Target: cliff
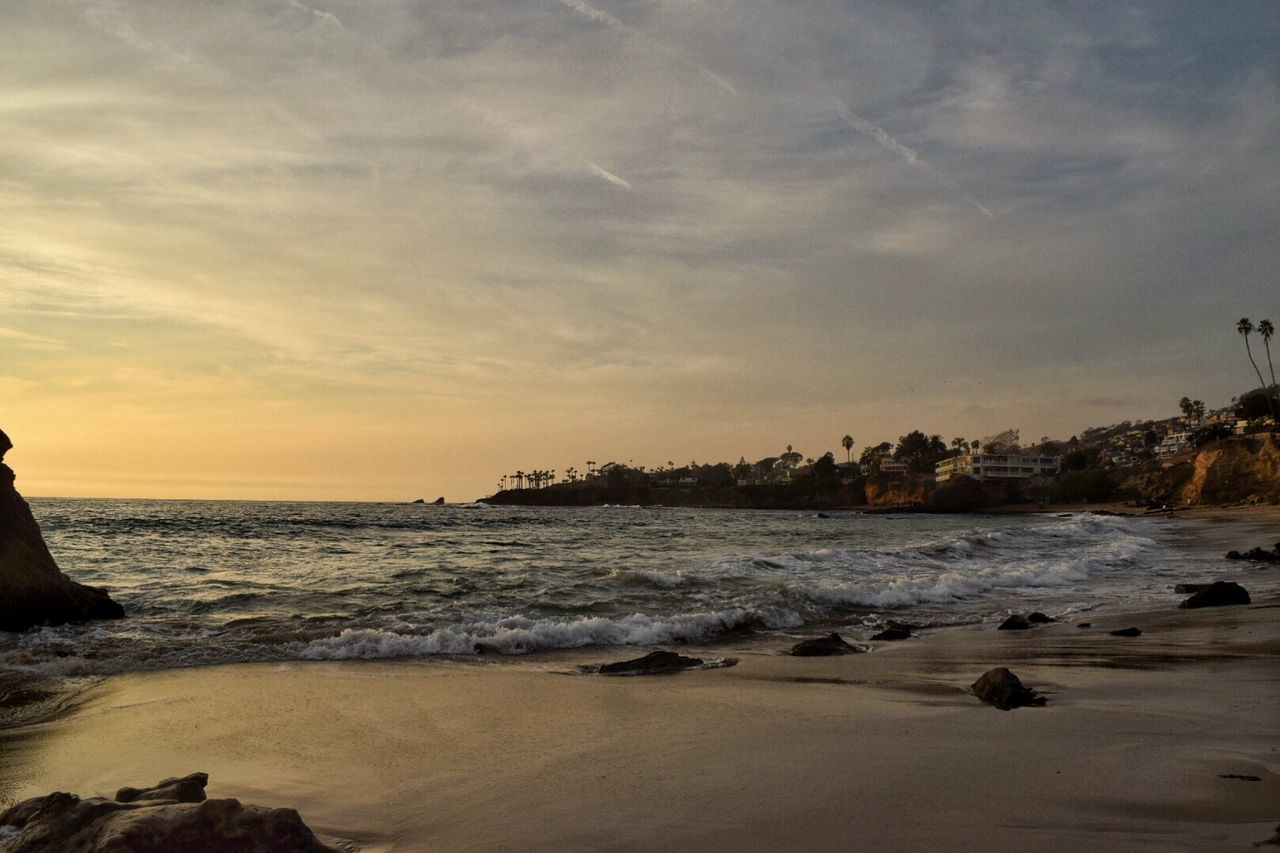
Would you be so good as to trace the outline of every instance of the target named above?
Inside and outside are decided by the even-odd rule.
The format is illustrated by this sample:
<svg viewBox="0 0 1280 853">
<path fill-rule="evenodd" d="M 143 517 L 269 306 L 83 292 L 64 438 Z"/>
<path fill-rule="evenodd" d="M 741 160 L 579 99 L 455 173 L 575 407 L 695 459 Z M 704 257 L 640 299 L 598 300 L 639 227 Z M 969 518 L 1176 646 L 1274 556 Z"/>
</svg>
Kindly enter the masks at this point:
<svg viewBox="0 0 1280 853">
<path fill-rule="evenodd" d="M 15 474 L 2 460 L 12 446 L 7 436 L 0 430 L 0 630 L 17 631 L 44 624 L 50 625 L 104 618 L 124 617 L 124 610 L 101 589 L 81 585 L 67 578 L 60 570 L 48 549 L 29 506 L 15 488 Z"/>
<path fill-rule="evenodd" d="M 1241 501 L 1260 503 L 1280 503 L 1280 442 L 1274 432 L 1225 439 L 1198 451 L 1191 463 L 1190 475 L 1178 496 L 1181 503 L 1192 505 L 1230 503 Z"/>
</svg>

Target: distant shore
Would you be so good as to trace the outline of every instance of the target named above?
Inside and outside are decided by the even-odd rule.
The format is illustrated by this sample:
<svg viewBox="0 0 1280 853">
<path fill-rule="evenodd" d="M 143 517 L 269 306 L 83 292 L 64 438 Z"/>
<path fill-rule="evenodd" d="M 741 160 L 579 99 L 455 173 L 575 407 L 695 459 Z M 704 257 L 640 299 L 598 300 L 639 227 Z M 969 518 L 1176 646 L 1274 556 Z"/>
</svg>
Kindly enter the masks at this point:
<svg viewBox="0 0 1280 853">
<path fill-rule="evenodd" d="M 1234 576 L 1253 594 L 1252 606 L 1180 611 L 1171 589 L 1164 605 L 1142 612 L 1101 611 L 1024 632 L 997 632 L 990 623 L 937 630 L 863 654 L 810 660 L 779 655 L 785 637 L 727 638 L 712 645 L 679 647 L 683 654 L 739 657 L 736 667 L 661 677 L 616 679 L 574 674 L 576 665 L 638 656 L 643 648 L 591 648 L 512 658 L 387 662 L 247 664 L 122 675 L 92 688 L 63 716 L 0 737 L 0 774 L 22 798 L 56 789 L 108 793 L 121 783 L 201 770 L 214 774 L 222 795 L 295 806 L 313 829 L 370 849 L 558 849 L 776 850 L 780 849 L 1213 850 L 1267 840 L 1280 816 L 1274 710 L 1280 702 L 1280 570 L 1244 564 Z M 1266 540 L 1276 516 L 1243 508 L 1171 521 L 1169 530 L 1208 555 Z M 1005 665 L 1049 699 L 1048 706 L 1003 712 L 980 703 L 965 690 L 985 669 Z M 1137 638 L 1111 637 L 1110 630 L 1140 627 Z"/>
</svg>

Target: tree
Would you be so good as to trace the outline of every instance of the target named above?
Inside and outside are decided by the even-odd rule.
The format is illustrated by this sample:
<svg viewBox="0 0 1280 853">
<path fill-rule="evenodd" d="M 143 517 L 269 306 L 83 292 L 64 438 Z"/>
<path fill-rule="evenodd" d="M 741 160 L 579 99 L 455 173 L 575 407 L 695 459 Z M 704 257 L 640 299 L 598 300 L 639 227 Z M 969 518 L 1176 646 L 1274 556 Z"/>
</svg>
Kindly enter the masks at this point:
<svg viewBox="0 0 1280 853">
<path fill-rule="evenodd" d="M 1192 418 L 1194 410 L 1192 401 L 1189 397 L 1185 396 L 1180 399 L 1178 404 L 1184 419 L 1190 421 Z"/>
<path fill-rule="evenodd" d="M 1204 402 L 1200 400 L 1196 400 L 1192 402 L 1192 411 L 1194 418 L 1198 422 L 1203 422 L 1206 414 L 1206 406 Z"/>
<path fill-rule="evenodd" d="M 1262 319 L 1258 325 L 1258 331 L 1263 340 L 1266 351 L 1271 381 L 1271 391 L 1274 396 L 1276 389 L 1276 379 L 1272 360 L 1269 348 L 1269 342 L 1274 334 L 1274 327 L 1272 323 L 1269 319 Z"/>
<path fill-rule="evenodd" d="M 1254 331 L 1254 327 L 1251 321 L 1247 317 L 1239 320 L 1236 327 L 1238 332 L 1245 340 L 1247 353 L 1250 361 L 1258 377 L 1260 385 L 1267 400 L 1269 409 L 1274 417 L 1276 414 L 1274 406 L 1270 393 L 1268 393 L 1266 383 L 1252 355 L 1249 343 L 1249 334 Z"/>
<path fill-rule="evenodd" d="M 865 447 L 860 457 L 860 462 L 862 466 L 869 468 L 878 468 L 880 461 L 890 455 L 893 446 L 887 441 L 874 446 Z"/>
<path fill-rule="evenodd" d="M 846 450 L 847 462 L 851 462 L 851 451 L 854 445 L 854 440 L 851 435 L 846 435 L 842 438 L 841 443 L 842 447 Z"/>
<path fill-rule="evenodd" d="M 983 439 L 982 445 L 987 453 L 1016 453 L 1020 448 L 1020 431 L 1012 428 Z"/>
<path fill-rule="evenodd" d="M 827 484 L 835 481 L 836 477 L 836 465 L 834 460 L 834 456 L 831 452 L 827 452 L 814 462 L 812 470 L 814 478 L 816 483 Z"/>
</svg>

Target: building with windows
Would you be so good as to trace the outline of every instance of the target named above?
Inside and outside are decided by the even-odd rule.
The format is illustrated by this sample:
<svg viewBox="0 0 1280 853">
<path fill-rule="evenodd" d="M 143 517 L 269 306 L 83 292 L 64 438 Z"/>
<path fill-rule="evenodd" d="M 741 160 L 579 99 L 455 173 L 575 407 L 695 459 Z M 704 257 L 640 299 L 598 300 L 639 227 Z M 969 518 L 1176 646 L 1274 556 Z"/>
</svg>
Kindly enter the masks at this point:
<svg viewBox="0 0 1280 853">
<path fill-rule="evenodd" d="M 1025 479 L 1057 473 L 1060 469 L 1061 457 L 976 453 L 959 455 L 942 460 L 936 464 L 936 481 L 942 483 L 957 475 L 963 474 L 979 480 L 998 480 Z"/>
<path fill-rule="evenodd" d="M 1192 435 L 1188 432 L 1172 432 L 1167 434 L 1155 449 L 1157 459 L 1168 459 L 1189 448 Z"/>
</svg>

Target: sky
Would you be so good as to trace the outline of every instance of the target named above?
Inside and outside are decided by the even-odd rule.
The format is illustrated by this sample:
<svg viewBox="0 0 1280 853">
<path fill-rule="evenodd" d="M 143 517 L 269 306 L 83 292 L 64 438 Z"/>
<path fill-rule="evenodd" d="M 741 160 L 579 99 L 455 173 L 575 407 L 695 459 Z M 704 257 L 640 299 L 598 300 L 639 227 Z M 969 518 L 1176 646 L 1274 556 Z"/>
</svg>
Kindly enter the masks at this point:
<svg viewBox="0 0 1280 853">
<path fill-rule="evenodd" d="M 1280 2 L 1041 3 L 713 0 L 22 0 L 0 4 L 0 424 L 16 445 L 7 458 L 27 496 L 468 501 L 493 491 L 501 474 L 614 460 L 644 465 L 763 458 L 792 445 L 809 457 L 835 450 L 848 432 L 861 448 L 914 430 L 974 438 L 1015 426 L 1026 437 L 1065 438 L 1087 426 L 1175 414 L 1184 394 L 1218 406 L 1257 383 L 1234 325 L 1241 316 L 1280 318 Z"/>
</svg>

